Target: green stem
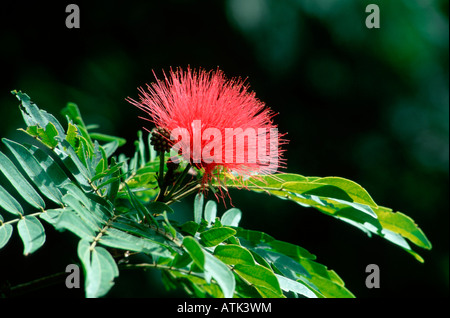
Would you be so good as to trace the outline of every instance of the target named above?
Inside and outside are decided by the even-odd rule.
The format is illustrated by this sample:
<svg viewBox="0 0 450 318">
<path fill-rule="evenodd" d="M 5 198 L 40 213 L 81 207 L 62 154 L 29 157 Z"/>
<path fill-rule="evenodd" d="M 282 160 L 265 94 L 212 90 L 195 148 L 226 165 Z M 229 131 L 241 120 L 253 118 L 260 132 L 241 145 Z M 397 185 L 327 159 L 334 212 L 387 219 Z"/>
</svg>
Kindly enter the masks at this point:
<svg viewBox="0 0 450 318">
<path fill-rule="evenodd" d="M 181 174 L 177 179 L 175 184 L 172 188 L 167 197 L 168 197 L 170 201 L 174 192 L 178 189 L 179 185 L 183 182 L 189 171 L 191 167 L 192 166 L 188 163 L 184 170 Z"/>
<path fill-rule="evenodd" d="M 47 212 L 47 210 L 42 210 L 42 211 L 29 214 L 23 215 L 22 215 L 18 218 L 7 221 L 1 222 L 0 224 L 11 224 L 15 223 L 19 221 L 25 217 L 38 216 L 42 214 Z M 64 209 L 67 207 L 61 207 Z"/>
<path fill-rule="evenodd" d="M 7 286 L 2 292 L 11 293 L 11 296 L 17 296 L 21 295 L 53 285 L 57 284 L 62 282 L 67 275 L 67 272 L 58 272 L 60 273 L 53 274 L 28 282 L 16 285 L 8 288 Z"/>
<path fill-rule="evenodd" d="M 175 196 L 171 197 L 166 203 L 169 205 L 191 194 L 201 187 L 201 184 L 198 184 L 188 190 L 187 191 Z"/>
<path fill-rule="evenodd" d="M 164 200 L 164 196 L 166 189 L 166 185 L 164 181 L 164 173 L 165 157 L 165 153 L 164 151 L 160 151 L 159 154 L 160 163 L 159 170 L 158 183 L 160 191 L 156 200 L 157 201 L 162 201 Z"/>
<path fill-rule="evenodd" d="M 159 187 L 161 188 L 163 183 L 164 171 L 165 157 L 165 153 L 164 151 L 160 151 L 159 154 L 160 163 L 159 172 Z"/>
</svg>

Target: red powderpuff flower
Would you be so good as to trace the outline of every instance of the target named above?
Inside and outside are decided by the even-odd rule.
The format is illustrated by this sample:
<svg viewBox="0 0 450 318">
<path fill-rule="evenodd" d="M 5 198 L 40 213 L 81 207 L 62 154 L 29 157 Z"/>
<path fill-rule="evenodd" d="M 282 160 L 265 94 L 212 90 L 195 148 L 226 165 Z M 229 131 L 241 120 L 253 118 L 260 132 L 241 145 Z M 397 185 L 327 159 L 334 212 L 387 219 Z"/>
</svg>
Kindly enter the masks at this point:
<svg viewBox="0 0 450 318">
<path fill-rule="evenodd" d="M 164 80 L 158 80 L 147 87 L 147 91 L 140 87 L 140 102 L 128 98 L 129 102 L 146 112 L 149 116 L 148 120 L 171 133 L 170 144 L 192 165 L 199 169 L 204 169 L 203 185 L 214 179 L 218 182 L 221 174 L 231 173 L 235 176 L 245 177 L 251 175 L 269 174 L 276 172 L 279 167 L 284 165 L 280 146 L 286 142 L 278 131 L 272 120 L 274 114 L 265 104 L 255 97 L 255 93 L 249 91 L 249 87 L 240 79 L 227 79 L 221 70 L 207 71 L 201 69 L 196 71 L 189 68 L 185 71 L 179 68 L 175 71 L 171 70 L 168 77 L 164 72 Z"/>
</svg>

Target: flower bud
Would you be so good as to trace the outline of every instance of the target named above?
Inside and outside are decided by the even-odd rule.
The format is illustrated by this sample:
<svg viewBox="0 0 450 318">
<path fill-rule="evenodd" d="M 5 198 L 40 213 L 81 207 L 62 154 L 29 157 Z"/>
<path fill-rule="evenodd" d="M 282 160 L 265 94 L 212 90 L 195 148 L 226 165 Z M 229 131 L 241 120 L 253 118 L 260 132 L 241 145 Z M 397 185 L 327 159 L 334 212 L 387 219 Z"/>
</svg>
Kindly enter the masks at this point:
<svg viewBox="0 0 450 318">
<path fill-rule="evenodd" d="M 161 152 L 169 152 L 171 148 L 170 136 L 170 132 L 167 129 L 160 127 L 153 129 L 151 133 L 150 143 L 154 148 L 156 151 Z"/>
</svg>

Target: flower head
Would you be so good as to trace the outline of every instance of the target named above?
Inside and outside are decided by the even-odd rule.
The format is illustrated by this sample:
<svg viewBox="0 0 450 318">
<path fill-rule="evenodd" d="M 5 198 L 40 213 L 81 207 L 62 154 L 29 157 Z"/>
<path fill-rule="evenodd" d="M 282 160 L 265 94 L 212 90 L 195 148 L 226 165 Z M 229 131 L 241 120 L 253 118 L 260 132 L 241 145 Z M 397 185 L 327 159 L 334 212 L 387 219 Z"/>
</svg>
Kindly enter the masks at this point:
<svg viewBox="0 0 450 318">
<path fill-rule="evenodd" d="M 279 146 L 286 142 L 278 131 L 272 120 L 274 113 L 261 101 L 255 97 L 255 93 L 250 91 L 248 85 L 240 79 L 227 79 L 222 71 L 193 70 L 189 68 L 185 71 L 179 68 L 175 71 L 171 70 L 168 76 L 164 72 L 164 80 L 157 79 L 152 85 L 147 85 L 147 90 L 140 88 L 140 101 L 128 100 L 149 115 L 148 119 L 158 127 L 171 132 L 170 143 L 189 163 L 199 169 L 204 170 L 203 185 L 225 173 L 231 173 L 236 176 L 244 176 L 273 173 L 283 164 L 282 151 Z"/>
</svg>

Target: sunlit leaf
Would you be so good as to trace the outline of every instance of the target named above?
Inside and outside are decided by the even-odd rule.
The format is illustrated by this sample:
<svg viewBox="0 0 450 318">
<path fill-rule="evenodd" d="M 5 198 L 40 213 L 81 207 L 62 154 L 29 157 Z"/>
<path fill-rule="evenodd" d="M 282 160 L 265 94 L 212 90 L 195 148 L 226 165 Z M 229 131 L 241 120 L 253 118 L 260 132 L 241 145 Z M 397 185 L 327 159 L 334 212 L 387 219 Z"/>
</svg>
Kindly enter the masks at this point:
<svg viewBox="0 0 450 318">
<path fill-rule="evenodd" d="M 297 245 L 290 243 L 282 241 L 277 240 L 273 240 L 268 243 L 270 247 L 272 247 L 274 251 L 275 251 L 288 256 L 292 258 L 297 261 L 303 258 L 315 260 L 316 256 L 310 253 L 310 252 L 303 248 Z"/>
<path fill-rule="evenodd" d="M 275 266 L 278 270 L 282 272 L 284 276 L 291 277 L 296 277 L 297 275 L 301 275 L 309 278 L 310 276 L 309 272 L 298 262 L 287 256 L 279 253 L 268 250 L 262 247 L 259 247 L 251 249 L 263 257 L 267 261 Z"/>
<path fill-rule="evenodd" d="M 396 235 L 405 237 L 418 246 L 429 249 L 431 244 L 421 229 L 416 225 L 412 219 L 399 212 L 394 213 L 389 209 L 378 206 L 365 189 L 353 181 L 337 177 L 320 178 L 316 177 L 308 177 L 292 174 L 277 174 L 266 176 L 259 176 L 245 180 L 228 180 L 227 186 L 247 189 L 258 192 L 266 192 L 279 198 L 293 201 L 305 207 L 312 207 L 326 214 L 337 218 L 362 230 L 368 234 L 376 234 L 398 245 L 414 256 L 420 261 L 424 260 L 400 239 Z"/>
<path fill-rule="evenodd" d="M 219 244 L 235 234 L 237 233 L 234 229 L 226 227 L 221 227 L 219 228 L 213 228 L 204 232 L 200 233 L 200 236 L 204 245 L 207 246 L 214 246 Z"/>
<path fill-rule="evenodd" d="M 69 122 L 66 137 L 66 139 L 72 147 L 73 149 L 77 149 L 78 147 L 78 142 L 77 138 L 78 134 L 78 131 L 76 126 Z"/>
<path fill-rule="evenodd" d="M 229 244 L 227 245 L 220 245 L 215 248 L 214 252 L 214 256 L 226 264 L 230 265 L 243 264 L 247 264 L 254 265 L 255 261 L 252 255 L 248 250 L 243 247 L 236 245 Z"/>
<path fill-rule="evenodd" d="M 317 297 L 318 292 L 315 292 L 302 283 L 298 281 L 293 280 L 277 274 L 275 274 L 279 282 L 280 286 L 281 289 L 285 291 L 291 291 L 300 295 L 304 296 L 308 298 L 317 298 L 318 296 Z"/>
<path fill-rule="evenodd" d="M 221 220 L 222 225 L 227 226 L 237 227 L 238 226 L 242 216 L 242 212 L 238 209 L 236 208 L 232 208 L 228 210 L 222 215 Z"/>
<path fill-rule="evenodd" d="M 202 270 L 204 270 L 205 262 L 205 255 L 200 245 L 197 241 L 197 240 L 192 237 L 188 236 L 186 236 L 183 240 L 183 245 L 197 266 Z"/>
<path fill-rule="evenodd" d="M 55 148 L 58 143 L 58 142 L 55 138 L 57 135 L 58 137 L 58 132 L 55 127 L 50 121 L 45 128 L 45 129 L 41 135 L 40 136 L 43 143 L 53 149 L 54 148 Z"/>
<path fill-rule="evenodd" d="M 204 198 L 202 193 L 198 193 L 195 198 L 194 201 L 194 221 L 199 224 L 201 223 L 201 221 L 203 213 L 203 206 Z"/>
<path fill-rule="evenodd" d="M 229 298 L 233 297 L 236 285 L 235 279 L 233 274 L 229 268 L 222 262 L 212 255 L 208 253 L 204 253 L 205 255 L 205 272 L 208 272 L 217 283 L 220 287 L 223 293 L 225 298 Z"/>
<path fill-rule="evenodd" d="M 268 296 L 273 297 L 283 297 L 283 295 L 277 278 L 274 273 L 265 267 L 257 264 L 253 265 L 243 264 L 238 264 L 234 267 L 234 271 L 240 276 L 253 285 L 258 289 L 258 287 L 262 287 L 263 295 L 261 296 L 266 297 Z M 274 295 L 270 295 L 266 289 L 270 291 Z"/>
<path fill-rule="evenodd" d="M 384 228 L 399 234 L 408 239 L 415 244 L 422 247 L 427 249 L 431 249 L 432 245 L 423 232 L 415 223 L 410 217 L 400 212 L 394 212 L 387 208 L 380 207 L 374 211 L 377 215 L 383 228 Z"/>
<path fill-rule="evenodd" d="M 217 205 L 215 201 L 210 200 L 209 202 L 208 200 L 205 206 L 205 210 L 204 213 L 205 217 L 204 217 L 208 224 L 207 226 L 208 226 L 212 223 L 213 223 L 216 217 L 217 211 Z"/>
</svg>

